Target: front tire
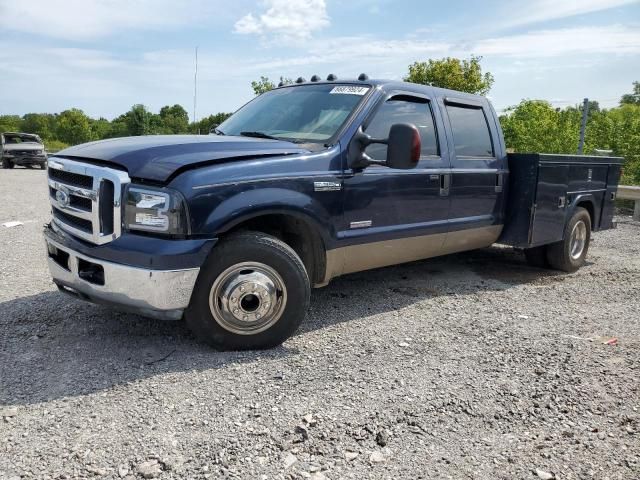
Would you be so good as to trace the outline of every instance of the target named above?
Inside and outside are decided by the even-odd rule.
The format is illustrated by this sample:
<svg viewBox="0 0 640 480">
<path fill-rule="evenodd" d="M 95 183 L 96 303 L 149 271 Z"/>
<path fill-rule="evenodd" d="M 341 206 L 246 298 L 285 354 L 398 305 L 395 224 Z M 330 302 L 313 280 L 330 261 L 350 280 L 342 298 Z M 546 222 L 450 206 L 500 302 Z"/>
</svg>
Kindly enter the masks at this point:
<svg viewBox="0 0 640 480">
<path fill-rule="evenodd" d="M 218 350 L 238 350 L 271 348 L 279 345 L 292 335 L 302 322 L 309 304 L 310 292 L 310 282 L 304 265 L 293 249 L 277 238 L 260 232 L 247 232 L 230 236 L 216 246 L 202 268 L 194 289 L 189 306 L 185 312 L 186 323 L 198 338 Z"/>
<path fill-rule="evenodd" d="M 5 169 L 13 169 L 14 167 L 14 163 L 9 160 L 5 159 L 3 159 L 2 164 L 2 168 Z"/>
<path fill-rule="evenodd" d="M 578 206 L 570 219 L 565 226 L 563 241 L 548 245 L 547 250 L 547 259 L 552 268 L 570 273 L 576 271 L 584 265 L 590 243 L 591 229 L 591 219 L 587 210 Z"/>
</svg>

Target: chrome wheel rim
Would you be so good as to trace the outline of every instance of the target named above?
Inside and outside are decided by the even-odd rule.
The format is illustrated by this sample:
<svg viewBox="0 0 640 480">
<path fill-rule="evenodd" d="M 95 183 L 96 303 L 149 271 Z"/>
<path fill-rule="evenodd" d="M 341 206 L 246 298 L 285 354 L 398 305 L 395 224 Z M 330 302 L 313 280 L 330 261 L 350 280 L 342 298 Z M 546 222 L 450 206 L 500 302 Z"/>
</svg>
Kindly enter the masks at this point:
<svg viewBox="0 0 640 480">
<path fill-rule="evenodd" d="M 587 229 L 586 224 L 582 221 L 578 221 L 574 227 L 571 233 L 570 240 L 570 255 L 573 260 L 579 259 L 582 255 L 586 244 L 587 236 Z"/>
<path fill-rule="evenodd" d="M 218 324 L 230 332 L 242 335 L 253 335 L 266 330 L 275 324 L 281 316 L 285 308 L 287 300 L 287 291 L 282 277 L 270 266 L 257 262 L 242 262 L 229 267 L 219 275 L 212 285 L 209 297 L 209 304 L 212 315 Z"/>
</svg>

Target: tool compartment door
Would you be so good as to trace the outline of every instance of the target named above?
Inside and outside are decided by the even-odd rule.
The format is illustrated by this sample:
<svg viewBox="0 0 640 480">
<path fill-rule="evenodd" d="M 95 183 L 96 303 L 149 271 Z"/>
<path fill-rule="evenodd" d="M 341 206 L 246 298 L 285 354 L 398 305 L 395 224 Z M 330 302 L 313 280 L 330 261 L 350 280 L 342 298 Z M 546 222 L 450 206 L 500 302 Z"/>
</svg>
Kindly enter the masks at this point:
<svg viewBox="0 0 640 480">
<path fill-rule="evenodd" d="M 533 245 L 539 245 L 557 242 L 563 239 L 563 235 L 566 218 L 567 200 L 567 190 L 569 175 L 569 166 L 560 164 L 541 164 L 539 168 L 531 243 Z"/>
</svg>

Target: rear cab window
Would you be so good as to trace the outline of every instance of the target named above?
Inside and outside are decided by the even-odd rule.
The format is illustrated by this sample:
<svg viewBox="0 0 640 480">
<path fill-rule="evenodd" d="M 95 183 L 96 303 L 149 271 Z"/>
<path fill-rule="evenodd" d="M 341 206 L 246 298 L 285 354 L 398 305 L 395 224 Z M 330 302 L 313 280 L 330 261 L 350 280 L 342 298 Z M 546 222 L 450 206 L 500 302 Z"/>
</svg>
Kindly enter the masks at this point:
<svg viewBox="0 0 640 480">
<path fill-rule="evenodd" d="M 489 127 L 483 108 L 479 106 L 465 105 L 446 103 L 446 108 L 451 127 L 456 157 L 495 157 L 494 149 Z"/>
</svg>

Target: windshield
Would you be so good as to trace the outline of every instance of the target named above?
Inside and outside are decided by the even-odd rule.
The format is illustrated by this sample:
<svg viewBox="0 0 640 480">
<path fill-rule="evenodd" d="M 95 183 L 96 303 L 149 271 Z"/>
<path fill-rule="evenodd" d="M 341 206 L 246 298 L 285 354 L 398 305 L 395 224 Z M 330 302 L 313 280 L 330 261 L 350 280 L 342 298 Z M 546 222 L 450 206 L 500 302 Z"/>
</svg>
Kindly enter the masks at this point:
<svg viewBox="0 0 640 480">
<path fill-rule="evenodd" d="M 324 142 L 335 135 L 369 90 L 370 86 L 324 84 L 282 88 L 270 91 L 258 97 L 243 107 L 218 127 L 216 132 L 226 135 L 265 136 L 302 143 Z"/>
<path fill-rule="evenodd" d="M 5 143 L 8 144 L 32 143 L 41 143 L 40 139 L 36 136 L 26 135 L 4 134 Z"/>
</svg>

